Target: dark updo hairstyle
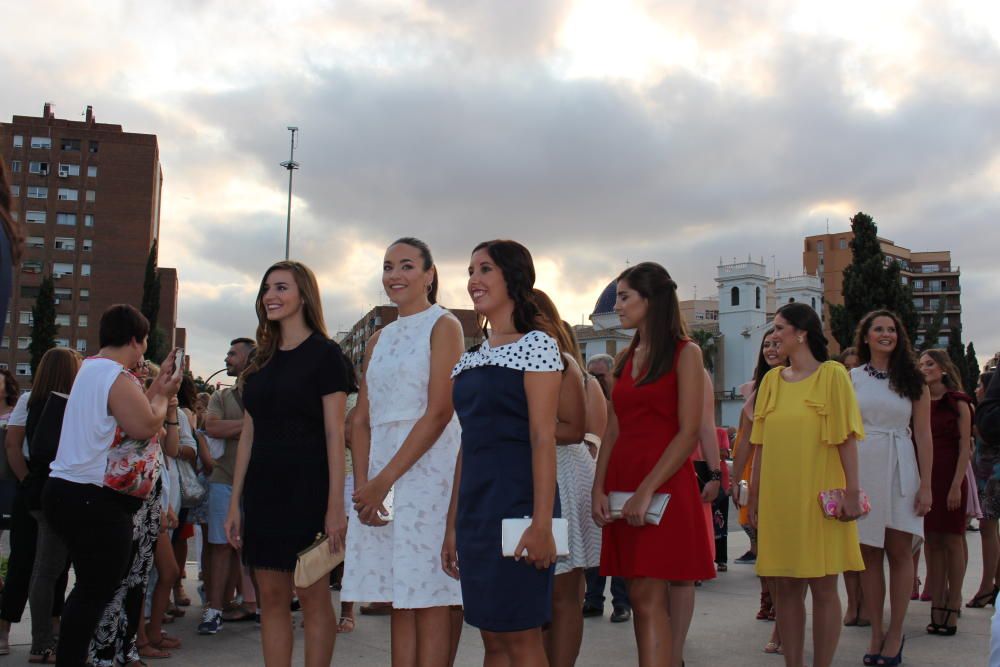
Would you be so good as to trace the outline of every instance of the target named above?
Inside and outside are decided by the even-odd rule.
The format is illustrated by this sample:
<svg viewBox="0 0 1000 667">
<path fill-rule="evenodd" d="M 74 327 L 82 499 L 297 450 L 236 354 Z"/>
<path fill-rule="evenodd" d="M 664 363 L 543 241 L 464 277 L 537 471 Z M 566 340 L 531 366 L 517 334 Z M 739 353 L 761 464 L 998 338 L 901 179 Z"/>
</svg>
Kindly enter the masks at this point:
<svg viewBox="0 0 1000 667">
<path fill-rule="evenodd" d="M 434 276 L 428 292 L 428 299 L 431 304 L 437 303 L 437 295 L 439 283 L 437 269 L 434 263 L 432 255 L 428 245 L 423 241 L 413 237 L 403 237 L 392 243 L 389 247 L 392 247 L 396 245 L 403 244 L 413 247 L 420 252 L 423 261 L 422 265 L 424 271 L 434 269 Z"/>
<path fill-rule="evenodd" d="M 19 384 L 13 374 L 8 369 L 4 368 L 0 370 L 4 380 L 4 391 L 5 395 L 2 399 L 3 403 L 10 407 L 16 406 L 19 395 Z"/>
<path fill-rule="evenodd" d="M 508 295 L 514 304 L 512 317 L 515 329 L 520 333 L 527 333 L 533 330 L 540 330 L 555 338 L 555 325 L 542 316 L 534 293 L 535 271 L 531 254 L 525 246 L 513 240 L 493 240 L 478 244 L 473 250 L 473 255 L 484 248 L 494 263 L 501 272 L 506 286 Z M 484 336 L 488 337 L 487 327 L 484 322 L 483 329 Z"/>
<path fill-rule="evenodd" d="M 686 329 L 680 311 L 676 283 L 664 267 L 654 262 L 642 262 L 623 271 L 616 279 L 616 283 L 623 281 L 647 300 L 646 330 L 650 338 L 648 345 L 647 364 L 642 375 L 635 384 L 640 385 L 654 382 L 672 370 L 676 350 L 679 343 L 687 339 Z M 613 373 L 616 378 L 621 377 L 627 360 L 631 358 L 640 340 L 640 333 L 638 329 L 625 353 L 619 356 Z"/>
<path fill-rule="evenodd" d="M 827 347 L 828 342 L 823 333 L 821 320 L 814 309 L 802 302 L 792 302 L 784 305 L 778 309 L 775 316 L 779 315 L 795 328 L 806 333 L 808 346 L 814 358 L 822 363 L 830 358 Z"/>
<path fill-rule="evenodd" d="M 906 329 L 896 314 L 888 310 L 876 310 L 867 314 L 858 325 L 855 336 L 854 348 L 862 364 L 871 362 L 871 350 L 866 339 L 875 319 L 882 317 L 891 319 L 896 329 L 897 343 L 890 357 L 888 370 L 890 387 L 899 395 L 912 401 L 919 400 L 923 393 L 925 384 L 923 376 L 919 369 Z"/>
</svg>

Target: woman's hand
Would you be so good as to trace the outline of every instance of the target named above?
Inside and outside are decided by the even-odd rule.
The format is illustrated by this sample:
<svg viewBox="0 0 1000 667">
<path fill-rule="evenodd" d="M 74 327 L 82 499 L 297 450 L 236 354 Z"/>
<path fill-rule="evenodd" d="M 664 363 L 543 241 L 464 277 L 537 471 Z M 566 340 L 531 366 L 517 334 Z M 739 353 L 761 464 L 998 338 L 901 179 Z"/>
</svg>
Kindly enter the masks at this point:
<svg viewBox="0 0 1000 667">
<path fill-rule="evenodd" d="M 441 562 L 443 571 L 449 576 L 457 580 L 459 579 L 460 575 L 458 563 L 457 546 L 455 530 L 453 526 L 449 526 L 446 530 L 441 550 Z"/>
<path fill-rule="evenodd" d="M 373 526 L 384 526 L 388 523 L 382 518 L 386 513 L 384 502 L 391 487 L 387 480 L 379 474 L 370 480 L 358 486 L 353 493 L 354 508 L 363 524 Z"/>
<path fill-rule="evenodd" d="M 524 533 L 515 549 L 514 560 L 519 561 L 525 552 L 524 558 L 539 570 L 546 569 L 556 562 L 557 556 L 556 546 L 551 525 L 541 526 L 532 521 L 528 528 Z"/>
<path fill-rule="evenodd" d="M 961 504 L 961 483 L 957 484 L 953 484 L 949 490 L 947 497 L 947 510 L 952 511 L 958 509 Z"/>
<path fill-rule="evenodd" d="M 241 523 L 241 515 L 239 509 L 231 506 L 228 513 L 224 526 L 225 533 L 228 542 L 234 549 L 239 550 L 242 548 Z"/>
<path fill-rule="evenodd" d="M 652 494 L 640 488 L 624 504 L 622 512 L 623 517 L 631 527 L 640 527 L 646 524 L 645 517 L 651 502 Z"/>
<path fill-rule="evenodd" d="M 854 492 L 846 492 L 839 507 L 838 516 L 839 520 L 847 522 L 855 520 L 863 514 L 860 491 Z"/>
<path fill-rule="evenodd" d="M 599 527 L 603 527 L 613 522 L 613 520 L 610 513 L 608 495 L 600 489 L 595 488 L 592 493 L 592 517 L 594 521 Z"/>
<path fill-rule="evenodd" d="M 930 488 L 921 486 L 919 489 L 915 499 L 915 512 L 919 518 L 925 516 L 929 513 L 932 506 L 932 492 Z"/>
<path fill-rule="evenodd" d="M 732 499 L 733 504 L 737 509 L 741 509 L 741 506 L 739 502 L 740 490 L 740 482 L 743 480 L 739 480 L 733 477 L 731 482 L 730 491 L 730 495 Z"/>
<path fill-rule="evenodd" d="M 345 514 L 342 510 L 327 511 L 324 524 L 326 534 L 329 538 L 330 553 L 336 553 L 344 551 L 347 528 L 347 520 Z"/>
<path fill-rule="evenodd" d="M 711 480 L 703 487 L 701 494 L 701 499 L 703 503 L 714 503 L 720 492 L 721 482 L 718 480 Z"/>
</svg>

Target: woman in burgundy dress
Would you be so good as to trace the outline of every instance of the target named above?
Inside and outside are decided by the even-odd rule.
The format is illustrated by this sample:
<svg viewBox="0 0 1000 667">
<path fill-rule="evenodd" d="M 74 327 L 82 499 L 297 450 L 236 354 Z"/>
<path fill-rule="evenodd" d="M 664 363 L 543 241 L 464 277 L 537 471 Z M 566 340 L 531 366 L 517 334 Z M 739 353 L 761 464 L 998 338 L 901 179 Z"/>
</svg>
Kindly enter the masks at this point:
<svg viewBox="0 0 1000 667">
<path fill-rule="evenodd" d="M 945 350 L 933 349 L 922 352 L 919 365 L 931 394 L 931 426 L 933 441 L 933 462 L 931 482 L 932 508 L 924 518 L 928 579 L 932 603 L 931 623 L 925 628 L 929 634 L 954 635 L 957 630 L 957 620 L 962 601 L 962 586 L 966 569 L 964 537 L 966 523 L 965 508 L 969 491 L 966 487 L 965 474 L 971 453 L 972 414 L 970 397 L 963 393 L 959 374 Z"/>
<path fill-rule="evenodd" d="M 661 265 L 644 261 L 620 274 L 615 308 L 623 328 L 637 329 L 628 350 L 618 361 L 614 373 L 617 379 L 612 397 L 613 408 L 606 441 L 599 454 L 593 494 L 594 521 L 604 527 L 600 574 L 626 578 L 633 609 L 639 666 L 665 665 L 672 662 L 672 644 L 668 611 L 670 582 L 688 582 L 714 578 L 715 570 L 694 469 L 689 459 L 698 442 L 704 375 L 700 349 L 686 337 L 676 294 L 676 284 Z M 659 526 L 646 524 L 644 518 L 654 493 L 672 494 Z M 612 521 L 608 500 L 609 492 L 634 493 L 623 507 L 621 520 Z"/>
</svg>

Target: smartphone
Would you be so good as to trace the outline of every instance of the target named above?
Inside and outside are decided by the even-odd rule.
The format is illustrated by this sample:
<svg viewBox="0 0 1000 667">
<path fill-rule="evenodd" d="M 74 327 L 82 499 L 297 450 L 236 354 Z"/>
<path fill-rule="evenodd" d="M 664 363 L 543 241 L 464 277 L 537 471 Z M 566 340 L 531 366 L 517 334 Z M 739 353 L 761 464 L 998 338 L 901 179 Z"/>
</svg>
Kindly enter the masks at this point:
<svg viewBox="0 0 1000 667">
<path fill-rule="evenodd" d="M 183 372 L 184 358 L 184 348 L 178 347 L 176 349 L 176 353 L 174 359 L 175 369 L 174 367 L 173 377 L 177 378 L 181 376 Z"/>
</svg>

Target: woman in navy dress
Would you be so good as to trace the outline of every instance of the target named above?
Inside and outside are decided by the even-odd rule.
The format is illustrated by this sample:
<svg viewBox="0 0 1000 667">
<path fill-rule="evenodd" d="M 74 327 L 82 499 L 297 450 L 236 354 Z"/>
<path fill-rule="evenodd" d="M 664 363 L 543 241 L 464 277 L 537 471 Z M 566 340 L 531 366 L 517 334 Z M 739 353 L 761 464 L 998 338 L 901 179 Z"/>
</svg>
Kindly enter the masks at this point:
<svg viewBox="0 0 1000 667">
<path fill-rule="evenodd" d="M 530 252 L 514 241 L 490 241 L 475 247 L 470 264 L 468 290 L 476 309 L 489 323 L 488 340 L 464 355 L 454 369 L 454 405 L 462 426 L 462 443 L 442 556 L 444 570 L 461 581 L 466 622 L 480 629 L 486 650 L 485 664 L 501 661 L 521 666 L 547 665 L 540 628 L 550 621 L 556 552 L 551 519 L 560 515 L 556 483 L 556 415 L 563 364 L 556 341 L 549 334 L 553 325 L 541 317 L 532 293 L 535 275 Z M 517 559 L 502 557 L 501 523 L 504 518 L 533 518 L 515 551 L 527 554 Z"/>
</svg>

